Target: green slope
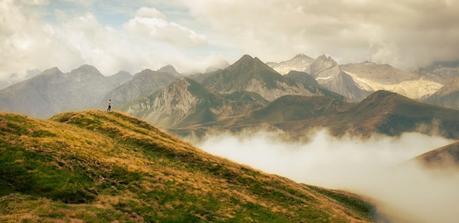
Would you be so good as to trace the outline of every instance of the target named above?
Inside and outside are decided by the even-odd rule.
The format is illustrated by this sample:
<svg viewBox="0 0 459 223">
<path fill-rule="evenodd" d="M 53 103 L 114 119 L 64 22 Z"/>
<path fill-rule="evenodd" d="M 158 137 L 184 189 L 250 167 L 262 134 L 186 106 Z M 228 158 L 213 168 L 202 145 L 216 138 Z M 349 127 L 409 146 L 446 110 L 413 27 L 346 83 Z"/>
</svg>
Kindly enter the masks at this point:
<svg viewBox="0 0 459 223">
<path fill-rule="evenodd" d="M 372 211 L 368 204 L 354 197 L 350 203 L 347 195 L 298 184 L 284 178 L 265 174 L 247 167 L 207 154 L 190 145 L 164 133 L 142 121 L 117 113 L 107 113 L 96 111 L 77 113 L 67 113 L 56 115 L 49 121 L 33 119 L 15 114 L 0 113 L 0 222 L 80 222 L 111 222 L 115 220 L 122 222 L 368 222 Z"/>
</svg>

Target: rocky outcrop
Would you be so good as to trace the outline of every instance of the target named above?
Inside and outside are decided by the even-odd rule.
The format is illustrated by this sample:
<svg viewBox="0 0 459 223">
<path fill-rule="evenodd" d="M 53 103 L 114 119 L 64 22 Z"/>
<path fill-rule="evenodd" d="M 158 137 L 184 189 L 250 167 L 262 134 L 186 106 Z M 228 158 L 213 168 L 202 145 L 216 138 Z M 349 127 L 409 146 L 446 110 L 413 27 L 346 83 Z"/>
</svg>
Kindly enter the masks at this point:
<svg viewBox="0 0 459 223">
<path fill-rule="evenodd" d="M 130 113 L 146 120 L 159 126 L 167 128 L 176 128 L 196 124 L 203 124 L 232 116 L 243 115 L 252 110 L 263 106 L 268 102 L 260 96 L 254 93 L 246 92 L 235 92 L 225 95 L 212 93 L 195 81 L 187 78 L 181 78 L 163 89 L 138 102 L 131 104 L 127 110 Z"/>
</svg>

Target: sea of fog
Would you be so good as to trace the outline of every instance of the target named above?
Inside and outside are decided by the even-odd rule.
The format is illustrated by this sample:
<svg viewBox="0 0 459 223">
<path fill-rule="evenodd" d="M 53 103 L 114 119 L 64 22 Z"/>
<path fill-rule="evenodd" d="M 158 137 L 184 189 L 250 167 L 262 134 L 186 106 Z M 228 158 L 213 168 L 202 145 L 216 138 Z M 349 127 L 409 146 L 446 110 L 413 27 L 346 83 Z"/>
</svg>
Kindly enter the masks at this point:
<svg viewBox="0 0 459 223">
<path fill-rule="evenodd" d="M 364 140 L 351 137 L 336 138 L 329 135 L 326 130 L 322 130 L 308 136 L 309 141 L 303 143 L 282 141 L 277 133 L 263 132 L 236 135 L 232 134 L 218 134 L 205 137 L 197 146 L 212 154 L 227 158 L 236 162 L 248 165 L 260 170 L 290 178 L 298 182 L 330 188 L 346 190 L 369 198 L 377 204 L 379 211 L 392 222 L 425 223 L 454 223 L 459 221 L 459 171 L 451 170 L 428 170 L 411 160 L 418 155 L 452 142 L 450 140 L 435 136 L 429 136 L 416 133 L 408 133 L 399 137 L 375 136 Z"/>
</svg>

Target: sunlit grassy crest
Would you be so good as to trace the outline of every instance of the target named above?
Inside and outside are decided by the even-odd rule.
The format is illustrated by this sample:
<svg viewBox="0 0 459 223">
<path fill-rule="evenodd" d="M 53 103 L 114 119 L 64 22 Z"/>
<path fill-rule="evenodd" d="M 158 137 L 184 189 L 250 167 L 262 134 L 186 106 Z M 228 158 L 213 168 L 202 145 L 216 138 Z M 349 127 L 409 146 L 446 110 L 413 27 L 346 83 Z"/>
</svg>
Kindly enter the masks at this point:
<svg viewBox="0 0 459 223">
<path fill-rule="evenodd" d="M 0 222 L 14 222 L 25 220 L 46 222 L 60 219 L 67 221 L 80 219 L 86 222 L 109 222 L 116 220 L 123 222 L 365 222 L 370 221 L 373 209 L 369 204 L 349 194 L 317 188 L 295 183 L 287 179 L 262 173 L 256 170 L 208 154 L 135 118 L 116 112 L 87 111 L 75 113 L 61 113 L 48 120 L 38 120 L 15 114 L 0 113 Z"/>
</svg>

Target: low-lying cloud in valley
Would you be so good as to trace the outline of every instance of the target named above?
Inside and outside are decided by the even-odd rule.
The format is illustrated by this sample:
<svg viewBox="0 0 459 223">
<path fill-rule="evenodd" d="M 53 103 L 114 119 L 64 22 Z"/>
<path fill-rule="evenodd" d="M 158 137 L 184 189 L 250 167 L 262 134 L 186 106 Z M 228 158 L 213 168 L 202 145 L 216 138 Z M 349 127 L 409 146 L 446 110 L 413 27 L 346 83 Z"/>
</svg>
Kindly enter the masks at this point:
<svg viewBox="0 0 459 223">
<path fill-rule="evenodd" d="M 393 222 L 414 222 L 421 223 L 444 222 L 456 222 L 459 209 L 459 191 L 457 187 L 459 183 L 459 171 L 451 170 L 428 170 L 411 161 L 414 157 L 428 151 L 450 143 L 452 141 L 439 137 L 422 135 L 417 133 L 408 133 L 399 137 L 377 136 L 364 140 L 348 137 L 338 139 L 331 136 L 325 131 L 320 131 L 310 137 L 308 143 L 286 142 L 281 140 L 273 133 L 262 132 L 247 136 L 224 134 L 209 136 L 197 145 L 208 152 L 254 167 L 263 171 L 280 175 L 303 183 L 350 191 L 368 197 L 377 203 L 379 210 Z"/>
</svg>

